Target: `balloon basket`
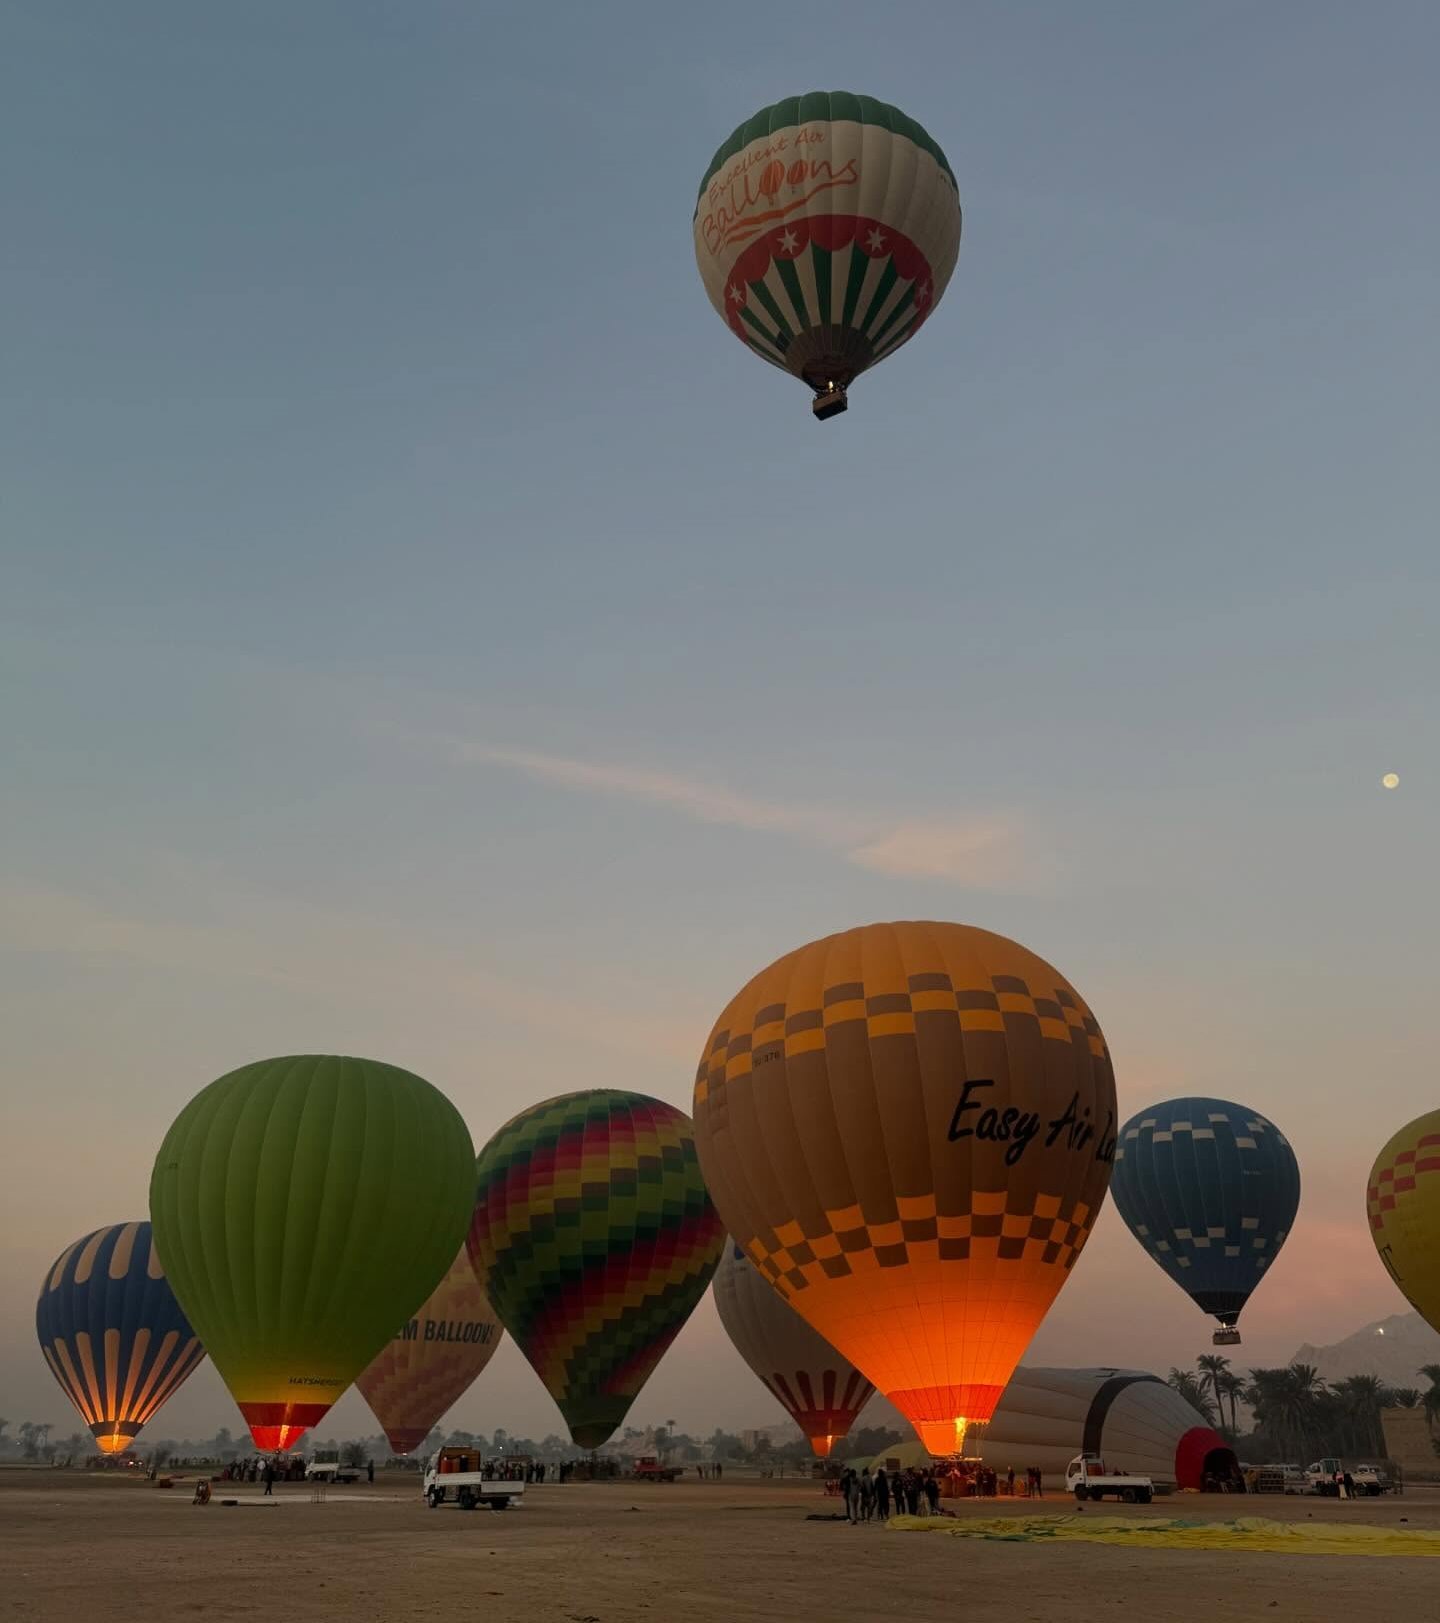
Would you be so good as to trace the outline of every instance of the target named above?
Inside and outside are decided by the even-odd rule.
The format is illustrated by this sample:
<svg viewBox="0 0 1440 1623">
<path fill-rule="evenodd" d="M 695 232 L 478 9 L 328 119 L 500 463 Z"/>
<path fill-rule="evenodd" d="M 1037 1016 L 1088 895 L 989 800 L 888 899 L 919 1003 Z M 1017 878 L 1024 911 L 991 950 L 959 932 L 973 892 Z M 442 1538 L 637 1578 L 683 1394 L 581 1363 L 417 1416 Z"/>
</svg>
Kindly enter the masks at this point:
<svg viewBox="0 0 1440 1623">
<path fill-rule="evenodd" d="M 817 420 L 824 421 L 848 410 L 848 398 L 845 386 L 833 384 L 817 392 L 812 404 L 812 411 Z"/>
<path fill-rule="evenodd" d="M 1235 1346 L 1241 1344 L 1241 1336 L 1237 1328 L 1227 1327 L 1215 1331 L 1212 1335 L 1212 1344 L 1216 1346 Z"/>
</svg>

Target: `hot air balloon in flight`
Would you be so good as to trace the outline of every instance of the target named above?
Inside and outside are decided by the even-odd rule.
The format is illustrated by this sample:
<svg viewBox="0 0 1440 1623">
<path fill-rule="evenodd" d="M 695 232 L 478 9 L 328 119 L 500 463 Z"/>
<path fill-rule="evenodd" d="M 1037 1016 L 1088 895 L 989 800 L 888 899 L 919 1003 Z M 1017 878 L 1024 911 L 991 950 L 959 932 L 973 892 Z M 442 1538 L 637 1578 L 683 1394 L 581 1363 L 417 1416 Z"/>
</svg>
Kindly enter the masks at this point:
<svg viewBox="0 0 1440 1623">
<path fill-rule="evenodd" d="M 719 1260 L 725 1233 L 700 1177 L 691 1121 L 672 1106 L 636 1093 L 599 1089 L 555 1097 L 520 1114 L 496 1133 L 478 1157 L 475 1209 L 469 1237 L 470 1256 L 500 1318 L 556 1402 L 577 1446 L 594 1450 L 606 1443 L 703 1294 Z"/>
<path fill-rule="evenodd" d="M 860 373 L 888 357 L 919 330 L 939 301 L 955 268 L 961 236 L 961 213 L 955 176 L 940 146 L 912 118 L 873 98 L 842 92 L 815 92 L 767 106 L 737 128 L 713 156 L 701 182 L 692 228 L 697 265 L 711 303 L 738 338 L 765 360 L 804 381 L 814 391 L 813 412 L 821 421 L 847 409 L 847 387 Z"/>
<path fill-rule="evenodd" d="M 754 978 L 723 1011 L 705 1048 L 695 1087 L 696 1143 L 707 1184 L 732 1236 L 775 1289 L 899 1408 L 933 1452 L 953 1453 L 970 1425 L 984 1423 L 1090 1233 L 1109 1180 L 1115 1122 L 1114 1076 L 1101 1030 L 1079 995 L 1049 964 L 1010 940 L 979 929 L 948 923 L 897 923 L 852 929 L 791 952 Z"/>
<path fill-rule="evenodd" d="M 1392 1137 L 1378 1155 L 1367 1181 L 1367 1214 L 1373 1242 L 1392 1279 L 1416 1311 L 1434 1328 L 1440 1331 L 1440 1109 L 1416 1118 Z"/>
<path fill-rule="evenodd" d="M 718 1315 L 738 1353 L 805 1434 L 815 1455 L 827 1458 L 835 1443 L 843 1439 L 874 1392 L 873 1385 L 826 1341 L 763 1278 L 739 1246 L 729 1242 L 715 1275 L 713 1290 Z"/>
<path fill-rule="evenodd" d="M 1254 1110 L 1221 1099 L 1181 1098 L 1145 1108 L 1122 1126 L 1116 1151 L 1111 1193 L 1123 1219 L 1146 1252 L 1222 1328 L 1211 1336 L 1217 1346 L 1240 1343 L 1237 1321 L 1245 1304 L 1283 1244 L 1293 1224 L 1301 1193 L 1298 1164 L 1291 1146 L 1274 1124 Z"/>
<path fill-rule="evenodd" d="M 291 1056 L 249 1064 L 210 1083 L 179 1114 L 163 1141 L 152 1173 L 150 1203 L 155 1239 L 177 1298 L 202 1339 L 261 1450 L 286 1449 L 319 1420 L 442 1279 L 465 1235 L 472 1200 L 473 1146 L 461 1117 L 441 1092 L 416 1075 L 376 1061 L 336 1056 Z"/>
<path fill-rule="evenodd" d="M 503 1332 L 491 1306 L 484 1286 L 472 1266 L 464 1244 L 440 1284 L 363 1371 L 355 1382 L 397 1455 L 411 1454 L 481 1373 L 497 1349 Z"/>
<path fill-rule="evenodd" d="M 153 1246 L 150 1222 L 111 1225 L 86 1235 L 66 1249 L 47 1272 L 36 1306 L 38 1342 L 53 1374 L 90 1429 L 102 1454 L 116 1454 L 130 1447 L 140 1430 L 204 1359 L 204 1350 L 176 1301 Z"/>
</svg>

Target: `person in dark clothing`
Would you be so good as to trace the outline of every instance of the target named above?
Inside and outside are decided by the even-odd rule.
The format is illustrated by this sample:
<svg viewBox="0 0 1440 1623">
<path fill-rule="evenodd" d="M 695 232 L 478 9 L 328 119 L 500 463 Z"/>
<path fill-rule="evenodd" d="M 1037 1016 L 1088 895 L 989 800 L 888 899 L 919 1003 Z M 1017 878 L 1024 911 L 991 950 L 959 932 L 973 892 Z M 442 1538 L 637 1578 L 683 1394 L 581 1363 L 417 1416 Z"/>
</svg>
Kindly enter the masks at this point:
<svg viewBox="0 0 1440 1623">
<path fill-rule="evenodd" d="M 890 1512 L 890 1483 L 882 1466 L 875 1473 L 874 1486 L 877 1514 L 882 1522 L 888 1520 Z"/>
<path fill-rule="evenodd" d="M 854 1508 L 855 1480 L 853 1471 L 847 1465 L 841 1475 L 840 1484 L 840 1492 L 844 1503 L 846 1519 L 851 1522 L 855 1521 Z"/>
<path fill-rule="evenodd" d="M 373 1484 L 374 1480 L 374 1467 L 373 1460 L 367 1458 L 366 1465 L 368 1483 Z"/>
<path fill-rule="evenodd" d="M 924 1484 L 924 1490 L 929 1515 L 935 1516 L 939 1514 L 940 1486 L 933 1470 L 929 1470 L 926 1474 Z"/>
<path fill-rule="evenodd" d="M 262 1475 L 263 1485 L 263 1496 L 273 1496 L 273 1485 L 275 1477 L 273 1461 L 266 1459 Z"/>
<path fill-rule="evenodd" d="M 874 1484 L 867 1466 L 862 1469 L 859 1484 L 859 1498 L 861 1519 L 867 1522 L 872 1519 L 874 1511 Z"/>
</svg>

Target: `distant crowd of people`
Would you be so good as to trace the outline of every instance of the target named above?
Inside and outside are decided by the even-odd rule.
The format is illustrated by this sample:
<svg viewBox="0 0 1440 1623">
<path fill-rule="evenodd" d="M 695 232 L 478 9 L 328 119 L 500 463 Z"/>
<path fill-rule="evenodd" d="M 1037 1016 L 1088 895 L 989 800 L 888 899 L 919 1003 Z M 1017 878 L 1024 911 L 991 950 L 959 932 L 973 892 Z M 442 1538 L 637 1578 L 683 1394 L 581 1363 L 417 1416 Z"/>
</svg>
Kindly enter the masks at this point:
<svg viewBox="0 0 1440 1623">
<path fill-rule="evenodd" d="M 305 1478 L 305 1461 L 303 1457 L 282 1455 L 274 1457 L 258 1456 L 237 1458 L 225 1464 L 218 1474 L 218 1479 L 225 1482 L 264 1483 L 268 1491 L 274 1481 L 299 1481 Z"/>
<path fill-rule="evenodd" d="M 710 1480 L 719 1481 L 723 1480 L 723 1463 L 718 1460 L 713 1463 L 699 1464 L 695 1468 L 701 1481 Z"/>
<path fill-rule="evenodd" d="M 482 1478 L 490 1480 L 521 1481 L 527 1484 L 545 1483 L 547 1476 L 547 1465 L 543 1462 L 528 1460 L 512 1460 L 501 1459 L 487 1461 L 481 1466 Z M 563 1481 L 567 1479 L 567 1464 L 561 1464 L 554 1480 Z"/>
<path fill-rule="evenodd" d="M 857 1471 L 847 1465 L 840 1473 L 835 1490 L 845 1505 L 846 1518 L 853 1523 L 887 1520 L 892 1515 L 941 1516 L 940 1498 L 945 1497 L 997 1497 L 1002 1491 L 1009 1496 L 1041 1497 L 1043 1490 L 1040 1469 L 1031 1467 L 1018 1479 L 1012 1467 L 1002 1476 L 989 1466 L 961 1462 L 949 1467 L 897 1468 L 888 1473 L 880 1466 L 872 1473 L 868 1466 Z"/>
</svg>

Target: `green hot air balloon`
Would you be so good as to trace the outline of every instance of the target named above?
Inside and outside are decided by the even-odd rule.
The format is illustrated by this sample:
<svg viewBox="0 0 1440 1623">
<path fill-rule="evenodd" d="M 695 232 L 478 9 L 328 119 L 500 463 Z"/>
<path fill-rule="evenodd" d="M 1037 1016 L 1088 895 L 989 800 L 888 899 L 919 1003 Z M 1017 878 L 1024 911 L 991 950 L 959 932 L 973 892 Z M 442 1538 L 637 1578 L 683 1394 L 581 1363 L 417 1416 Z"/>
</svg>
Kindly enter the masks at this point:
<svg viewBox="0 0 1440 1623">
<path fill-rule="evenodd" d="M 332 1056 L 292 1056 L 257 1062 L 223 1076 L 196 1095 L 172 1124 L 156 1159 L 149 1202 L 155 1239 L 175 1296 L 210 1354 L 261 1450 L 285 1449 L 319 1420 L 441 1280 L 466 1235 L 474 1194 L 473 1147 L 466 1125 L 447 1098 L 418 1075 L 372 1060 Z"/>
</svg>

